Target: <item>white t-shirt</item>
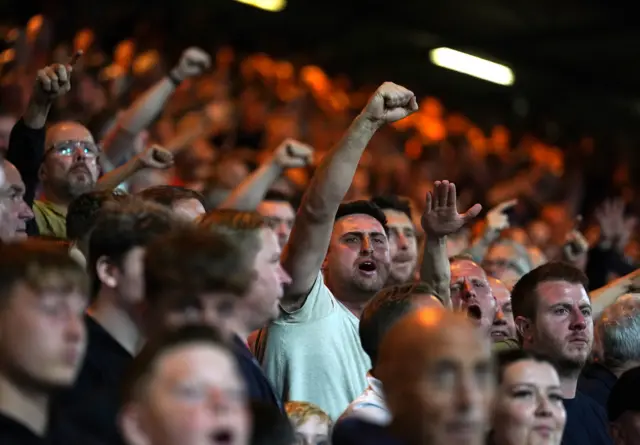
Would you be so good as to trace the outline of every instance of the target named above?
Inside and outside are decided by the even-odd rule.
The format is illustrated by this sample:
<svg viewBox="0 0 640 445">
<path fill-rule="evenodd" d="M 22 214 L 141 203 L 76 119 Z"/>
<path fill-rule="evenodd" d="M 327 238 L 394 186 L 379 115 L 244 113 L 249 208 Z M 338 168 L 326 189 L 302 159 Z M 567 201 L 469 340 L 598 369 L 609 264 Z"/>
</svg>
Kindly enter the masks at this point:
<svg viewBox="0 0 640 445">
<path fill-rule="evenodd" d="M 366 373 L 371 367 L 370 359 L 361 347 L 358 329 L 360 320 L 336 299 L 324 283 L 323 277 L 320 272 L 303 306 L 299 310 L 289 313 L 282 309 L 279 318 L 262 331 L 256 341 L 255 353 L 277 394 L 285 401 L 304 401 L 316 404 L 334 420 L 342 414 L 352 400 L 359 396 L 367 386 Z"/>
<path fill-rule="evenodd" d="M 382 382 L 368 373 L 367 376 L 368 386 L 362 394 L 353 401 L 341 416 L 338 421 L 339 422 L 348 418 L 358 418 L 377 425 L 386 426 L 390 424 L 392 417 L 387 407 L 383 391 Z"/>
</svg>

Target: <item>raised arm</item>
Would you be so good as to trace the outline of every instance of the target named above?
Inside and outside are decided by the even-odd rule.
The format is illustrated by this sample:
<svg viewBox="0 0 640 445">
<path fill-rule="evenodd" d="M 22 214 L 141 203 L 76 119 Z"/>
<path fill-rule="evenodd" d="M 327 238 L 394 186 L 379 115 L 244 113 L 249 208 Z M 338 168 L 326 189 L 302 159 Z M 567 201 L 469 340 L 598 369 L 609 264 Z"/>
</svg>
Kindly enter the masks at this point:
<svg viewBox="0 0 640 445">
<path fill-rule="evenodd" d="M 122 160 L 127 158 L 131 149 L 131 138 L 147 127 L 160 112 L 168 99 L 180 83 L 190 77 L 199 75 L 211 65 L 210 56 L 205 52 L 197 48 L 190 48 L 184 51 L 177 66 L 171 70 L 169 74 L 155 84 L 141 96 L 118 118 L 118 122 L 113 131 L 108 134 L 103 142 L 104 149 L 112 163 L 118 165 Z M 128 136 L 123 139 L 122 136 Z"/>
<path fill-rule="evenodd" d="M 287 139 L 276 150 L 260 167 L 243 181 L 219 207 L 225 209 L 232 209 L 244 211 L 254 211 L 260 203 L 272 185 L 284 172 L 287 168 L 298 168 L 307 166 L 311 163 L 313 155 L 313 149 L 309 146 L 295 140 Z"/>
<path fill-rule="evenodd" d="M 457 194 L 455 184 L 445 181 L 436 181 L 432 192 L 427 192 L 425 211 L 420 222 L 426 235 L 426 242 L 424 243 L 423 258 L 420 272 L 421 280 L 430 284 L 447 305 L 451 307 L 450 285 L 451 275 L 449 262 L 446 247 L 446 237 L 458 231 L 469 221 L 477 216 L 482 208 L 480 204 L 476 204 L 463 214 L 459 214 L 457 208 Z"/>
<path fill-rule="evenodd" d="M 136 156 L 123 165 L 111 171 L 100 178 L 95 187 L 97 191 L 116 189 L 120 184 L 126 181 L 136 173 L 147 168 L 160 169 L 166 169 L 173 166 L 173 154 L 158 145 L 154 145 L 146 148 L 144 152 Z"/>
<path fill-rule="evenodd" d="M 283 306 L 288 309 L 294 309 L 302 306 L 317 277 L 328 248 L 337 210 L 349 188 L 363 151 L 374 134 L 382 125 L 402 119 L 418 109 L 416 98 L 412 92 L 398 85 L 391 83 L 385 83 L 378 89 L 362 112 L 353 122 L 341 141 L 323 159 L 316 171 L 304 195 L 287 245 L 283 254 L 283 265 L 292 278 L 292 283 L 286 293 Z"/>
</svg>

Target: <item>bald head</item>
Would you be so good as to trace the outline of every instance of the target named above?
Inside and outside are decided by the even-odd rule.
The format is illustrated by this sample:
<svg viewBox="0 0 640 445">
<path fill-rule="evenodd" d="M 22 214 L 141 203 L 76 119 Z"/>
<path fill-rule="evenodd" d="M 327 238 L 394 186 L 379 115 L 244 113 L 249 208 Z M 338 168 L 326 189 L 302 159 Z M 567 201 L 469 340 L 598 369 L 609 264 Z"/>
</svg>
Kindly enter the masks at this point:
<svg viewBox="0 0 640 445">
<path fill-rule="evenodd" d="M 93 137 L 89 130 L 86 127 L 79 123 L 71 121 L 64 121 L 53 124 L 47 128 L 45 143 L 45 148 L 49 149 L 57 143 L 70 140 L 77 141 L 84 141 L 94 143 Z"/>
<path fill-rule="evenodd" d="M 409 443 L 427 443 L 435 445 L 453 445 L 457 444 L 482 445 L 489 423 L 490 405 L 492 401 L 494 387 L 490 343 L 487 338 L 477 335 L 476 327 L 466 316 L 435 308 L 425 308 L 411 313 L 393 326 L 388 332 L 381 345 L 377 371 L 377 376 L 382 380 L 389 407 L 394 417 L 394 431 Z"/>
</svg>

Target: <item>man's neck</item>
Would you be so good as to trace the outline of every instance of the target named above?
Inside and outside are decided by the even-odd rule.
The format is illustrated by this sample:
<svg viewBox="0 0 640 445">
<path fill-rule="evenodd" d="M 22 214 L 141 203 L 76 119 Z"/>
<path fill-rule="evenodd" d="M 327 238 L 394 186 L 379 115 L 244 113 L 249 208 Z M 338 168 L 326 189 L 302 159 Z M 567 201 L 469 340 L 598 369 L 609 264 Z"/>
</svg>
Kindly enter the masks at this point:
<svg viewBox="0 0 640 445">
<path fill-rule="evenodd" d="M 117 307 L 112 296 L 101 290 L 95 302 L 88 310 L 89 315 L 104 329 L 127 351 L 132 355 L 136 354 L 143 340 L 141 330 L 136 323 L 127 312 Z"/>
<path fill-rule="evenodd" d="M 46 435 L 48 423 L 48 407 L 49 395 L 38 391 L 28 391 L 21 388 L 0 374 L 0 413 L 18 422 L 22 425 L 26 427 L 38 436 L 43 437 Z"/>
<path fill-rule="evenodd" d="M 580 374 L 580 370 L 571 370 L 573 371 L 560 372 L 560 385 L 564 400 L 565 399 L 571 399 L 575 398 L 578 379 Z"/>
<path fill-rule="evenodd" d="M 43 188 L 43 195 L 44 201 L 49 202 L 64 208 L 67 209 L 73 198 L 69 196 L 63 196 L 63 194 L 57 193 L 49 187 L 45 185 Z"/>
<path fill-rule="evenodd" d="M 350 285 L 348 289 L 333 282 L 327 273 L 325 280 L 326 286 L 330 290 L 337 300 L 341 302 L 344 306 L 359 319 L 365 306 L 370 299 L 374 297 L 375 292 L 365 292 L 355 289 Z"/>
</svg>

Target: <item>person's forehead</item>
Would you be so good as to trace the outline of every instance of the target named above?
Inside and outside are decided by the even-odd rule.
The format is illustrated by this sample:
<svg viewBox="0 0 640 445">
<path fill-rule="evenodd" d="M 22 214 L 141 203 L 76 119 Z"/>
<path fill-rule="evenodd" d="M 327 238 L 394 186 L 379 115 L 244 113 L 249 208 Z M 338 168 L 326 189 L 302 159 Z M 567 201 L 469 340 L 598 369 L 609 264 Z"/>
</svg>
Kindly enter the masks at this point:
<svg viewBox="0 0 640 445">
<path fill-rule="evenodd" d="M 413 222 L 409 219 L 408 215 L 403 212 L 393 209 L 385 209 L 384 213 L 387 219 L 387 225 L 390 227 L 413 227 Z"/>
<path fill-rule="evenodd" d="M 451 271 L 452 277 L 460 278 L 464 277 L 475 278 L 480 278 L 486 281 L 486 275 L 481 267 L 472 261 L 468 260 L 460 260 L 454 262 L 451 266 Z"/>
<path fill-rule="evenodd" d="M 579 283 L 571 283 L 559 280 L 540 282 L 536 287 L 536 293 L 540 301 L 550 305 L 561 303 L 570 303 L 579 304 L 583 303 L 590 304 L 589 296 L 583 285 Z"/>
<path fill-rule="evenodd" d="M 492 293 L 501 305 L 502 304 L 511 300 L 511 295 L 509 291 L 505 285 L 498 281 L 494 279 L 490 279 L 489 281 Z"/>
<path fill-rule="evenodd" d="M 161 381 L 169 383 L 177 382 L 185 379 L 189 376 L 198 375 L 213 377 L 213 381 L 217 379 L 222 380 L 229 378 L 229 374 L 233 374 L 235 370 L 234 364 L 229 352 L 218 346 L 204 342 L 195 342 L 174 347 L 166 351 L 159 356 L 156 362 L 154 375 Z M 210 372 L 211 369 L 216 369 L 215 373 Z M 223 373 L 226 374 L 224 378 L 220 378 Z"/>
<path fill-rule="evenodd" d="M 5 179 L 7 184 L 13 186 L 20 187 L 18 188 L 24 189 L 24 184 L 20 174 L 16 167 L 8 161 L 4 161 L 3 165 L 5 174 Z"/>
<path fill-rule="evenodd" d="M 275 253 L 279 253 L 280 249 L 277 235 L 273 229 L 267 227 L 263 227 L 260 231 L 261 238 L 262 242 L 262 247 L 261 251 L 268 254 Z"/>
<path fill-rule="evenodd" d="M 528 359 L 513 362 L 505 368 L 503 377 L 506 384 L 528 384 L 536 386 L 559 386 L 560 383 L 558 375 L 554 368 L 549 363 Z"/>
<path fill-rule="evenodd" d="M 362 214 L 351 214 L 353 215 L 348 215 L 341 218 L 334 224 L 334 231 L 339 235 L 351 232 L 357 232 L 370 233 L 374 232 L 383 233 L 384 229 L 379 221 L 370 215 Z"/>
<path fill-rule="evenodd" d="M 73 122 L 69 122 L 56 125 L 49 129 L 47 133 L 47 139 L 52 144 L 63 141 L 72 140 L 80 140 L 93 142 L 93 138 L 88 129 L 81 125 Z"/>
<path fill-rule="evenodd" d="M 512 246 L 504 244 L 495 244 L 488 250 L 487 256 L 496 257 L 511 257 L 515 255 L 515 251 Z"/>
<path fill-rule="evenodd" d="M 291 204 L 285 201 L 279 201 L 263 200 L 258 206 L 257 211 L 262 215 L 268 217 L 278 217 L 291 218 L 295 216 L 295 214 Z"/>
</svg>

